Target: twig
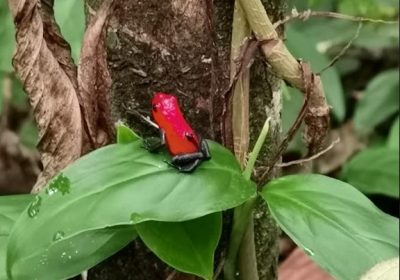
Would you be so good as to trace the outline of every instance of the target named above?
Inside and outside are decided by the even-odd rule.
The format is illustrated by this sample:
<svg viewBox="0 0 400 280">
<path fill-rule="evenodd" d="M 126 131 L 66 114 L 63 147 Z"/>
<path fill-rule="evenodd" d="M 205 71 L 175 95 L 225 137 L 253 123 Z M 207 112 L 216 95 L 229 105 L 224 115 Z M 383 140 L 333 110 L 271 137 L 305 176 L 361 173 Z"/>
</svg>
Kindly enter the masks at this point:
<svg viewBox="0 0 400 280">
<path fill-rule="evenodd" d="M 311 17 L 327 17 L 339 19 L 346 20 L 361 22 L 366 22 L 386 24 L 394 24 L 399 22 L 397 21 L 389 21 L 377 19 L 368 18 L 364 17 L 360 17 L 348 15 L 333 12 L 325 11 L 311 11 L 310 9 L 302 12 L 299 12 L 295 9 L 293 9 L 291 15 L 286 16 L 284 19 L 276 21 L 273 25 L 275 29 L 281 25 L 286 23 L 294 19 L 299 19 L 304 21 L 309 19 Z"/>
<path fill-rule="evenodd" d="M 363 25 L 364 24 L 360 21 L 358 25 L 357 29 L 354 35 L 348 42 L 341 50 L 330 62 L 330 63 L 317 73 L 317 75 L 321 75 L 325 70 L 333 66 L 345 53 L 350 47 L 353 43 L 358 37 L 361 29 Z"/>
<path fill-rule="evenodd" d="M 159 129 L 159 126 L 151 120 L 149 116 L 145 116 L 138 112 L 137 110 L 131 109 L 125 105 L 124 104 L 122 105 L 126 112 L 129 114 L 135 115 L 139 117 L 143 120 L 148 124 L 156 128 L 157 129 Z"/>
<path fill-rule="evenodd" d="M 263 182 L 268 177 L 274 166 L 281 156 L 286 150 L 288 145 L 298 130 L 306 115 L 309 102 L 312 91 L 314 81 L 313 77 L 315 76 L 312 73 L 309 65 L 301 62 L 300 64 L 302 69 L 302 77 L 305 88 L 304 101 L 301 109 L 294 122 L 279 146 L 277 151 L 269 164 L 269 166 L 262 175 L 260 181 Z"/>
<path fill-rule="evenodd" d="M 236 280 L 235 276 L 237 269 L 236 262 L 237 264 L 238 253 L 241 246 L 253 246 L 254 238 L 253 240 L 249 239 L 244 240 L 244 236 L 247 230 L 249 223 L 252 219 L 253 210 L 257 202 L 256 198 L 254 198 L 237 207 L 234 209 L 233 220 L 230 239 L 228 247 L 227 256 L 225 260 L 224 273 L 225 280 Z M 246 180 L 250 180 L 255 162 L 268 135 L 270 118 L 267 118 L 254 146 L 247 164 L 243 172 L 243 176 Z M 247 255 L 250 253 L 256 255 L 255 250 L 248 250 Z M 253 266 L 252 272 L 257 275 L 257 268 Z M 248 280 L 256 278 L 246 274 Z M 247 260 L 250 259 L 254 256 L 248 256 Z M 251 223 L 250 226 L 254 226 Z"/>
<path fill-rule="evenodd" d="M 299 164 L 303 164 L 303 163 L 311 161 L 321 156 L 330 150 L 337 144 L 340 142 L 340 138 L 337 138 L 336 140 L 331 143 L 328 147 L 313 155 L 307 158 L 305 158 L 297 160 L 290 161 L 285 163 L 277 164 L 278 167 L 286 167 Z"/>
<path fill-rule="evenodd" d="M 82 272 L 81 275 L 81 279 L 83 280 L 87 280 L 88 275 L 88 271 L 86 270 Z"/>
<path fill-rule="evenodd" d="M 214 275 L 213 280 L 217 280 L 222 271 L 224 266 L 225 260 L 224 256 L 220 257 L 222 258 L 217 267 L 214 273 Z"/>
<path fill-rule="evenodd" d="M 170 273 L 166 279 L 167 280 L 173 280 L 177 274 L 177 271 L 175 270 L 171 273 Z"/>
</svg>

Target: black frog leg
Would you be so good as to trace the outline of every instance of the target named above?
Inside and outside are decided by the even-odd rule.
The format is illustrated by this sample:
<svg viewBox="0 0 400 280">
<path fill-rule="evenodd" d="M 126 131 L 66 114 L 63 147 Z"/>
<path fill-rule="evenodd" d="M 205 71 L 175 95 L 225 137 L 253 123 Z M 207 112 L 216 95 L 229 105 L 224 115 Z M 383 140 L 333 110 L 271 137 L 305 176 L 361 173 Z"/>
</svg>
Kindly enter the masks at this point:
<svg viewBox="0 0 400 280">
<path fill-rule="evenodd" d="M 194 152 L 196 153 L 183 154 L 174 156 L 171 163 L 175 165 L 184 164 L 192 162 L 196 160 L 199 160 L 204 158 L 204 157 L 203 153 L 199 152 Z"/>
<path fill-rule="evenodd" d="M 165 145 L 166 141 L 165 140 L 165 134 L 164 130 L 160 129 L 159 128 L 160 137 L 151 137 L 144 139 L 144 147 L 151 152 L 157 152 L 161 147 Z"/>
<path fill-rule="evenodd" d="M 178 169 L 180 172 L 185 172 L 189 173 L 195 170 L 195 169 L 199 164 L 201 160 L 199 159 L 197 159 L 189 163 L 182 166 L 179 166 Z"/>
<path fill-rule="evenodd" d="M 169 164 L 177 169 L 181 172 L 186 172 L 188 173 L 193 171 L 200 163 L 203 160 L 204 156 L 201 152 L 197 152 L 195 153 L 185 154 L 174 156 Z"/>
<path fill-rule="evenodd" d="M 200 146 L 199 148 L 202 154 L 203 154 L 203 158 L 204 160 L 208 160 L 211 159 L 211 155 L 209 149 L 208 144 L 206 140 L 200 138 Z M 197 146 L 199 145 L 196 140 L 193 134 L 191 133 L 185 133 L 185 136 L 186 138 Z"/>
<path fill-rule="evenodd" d="M 201 139 L 200 142 L 200 149 L 203 155 L 204 155 L 204 159 L 207 160 L 211 159 L 211 153 L 210 153 L 208 144 L 206 140 L 205 139 Z"/>
<path fill-rule="evenodd" d="M 183 163 L 177 164 L 171 163 L 167 163 L 171 166 L 177 169 L 178 169 L 179 172 L 189 173 L 193 171 L 198 166 L 201 161 L 201 159 L 195 159 L 195 160 Z"/>
</svg>

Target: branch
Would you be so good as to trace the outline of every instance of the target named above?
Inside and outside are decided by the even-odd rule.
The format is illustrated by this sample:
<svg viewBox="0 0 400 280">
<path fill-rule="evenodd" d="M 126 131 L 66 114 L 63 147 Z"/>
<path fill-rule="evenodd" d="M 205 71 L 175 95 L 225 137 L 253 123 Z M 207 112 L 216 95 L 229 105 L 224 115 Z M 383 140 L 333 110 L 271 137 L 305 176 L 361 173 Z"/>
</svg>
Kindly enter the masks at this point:
<svg viewBox="0 0 400 280">
<path fill-rule="evenodd" d="M 388 21 L 377 19 L 368 18 L 364 17 L 360 17 L 342 14 L 333 12 L 325 11 L 311 11 L 310 9 L 302 12 L 299 12 L 295 9 L 293 9 L 291 15 L 286 16 L 285 18 L 274 23 L 273 25 L 275 29 L 281 25 L 286 23 L 294 19 L 299 19 L 305 21 L 309 19 L 311 17 L 327 17 L 345 20 L 360 22 L 365 22 L 385 24 L 394 24 L 399 22 L 397 21 Z"/>
<path fill-rule="evenodd" d="M 353 43 L 355 39 L 357 39 L 359 35 L 360 31 L 362 27 L 362 22 L 359 22 L 358 28 L 357 29 L 354 35 L 351 39 L 340 51 L 330 62 L 330 63 L 317 73 L 319 74 L 317 75 L 322 75 L 323 72 L 327 69 L 331 67 L 343 56 Z"/>
<path fill-rule="evenodd" d="M 340 138 L 337 138 L 336 140 L 332 142 L 329 146 L 316 154 L 315 154 L 310 157 L 301 159 L 279 164 L 276 166 L 282 167 L 286 167 L 299 164 L 302 164 L 313 160 L 316 159 L 326 153 L 330 150 L 337 144 L 340 142 Z"/>
<path fill-rule="evenodd" d="M 294 122 L 279 146 L 277 151 L 273 157 L 269 166 L 266 170 L 262 175 L 260 181 L 265 181 L 269 176 L 274 166 L 278 161 L 287 148 L 290 142 L 300 127 L 306 115 L 309 104 L 310 97 L 312 94 L 312 90 L 313 78 L 310 66 L 307 64 L 301 63 L 303 80 L 305 85 L 306 85 L 304 101 L 301 109 Z"/>
<path fill-rule="evenodd" d="M 321 80 L 318 75 L 312 73 L 306 81 L 303 77 L 303 67 L 288 50 L 283 42 L 279 37 L 264 8 L 260 0 L 240 0 L 241 5 L 246 14 L 246 17 L 255 36 L 260 42 L 269 42 L 276 41 L 272 44 L 262 44 L 261 48 L 266 59 L 276 73 L 284 79 L 287 83 L 305 93 L 306 93 L 309 84 L 310 88 L 309 104 L 304 117 L 306 128 L 305 138 L 308 148 L 308 154 L 313 154 L 322 149 L 324 141 L 326 137 L 329 126 L 329 107 L 326 100 Z M 271 164 L 270 169 L 274 166 Z"/>
</svg>

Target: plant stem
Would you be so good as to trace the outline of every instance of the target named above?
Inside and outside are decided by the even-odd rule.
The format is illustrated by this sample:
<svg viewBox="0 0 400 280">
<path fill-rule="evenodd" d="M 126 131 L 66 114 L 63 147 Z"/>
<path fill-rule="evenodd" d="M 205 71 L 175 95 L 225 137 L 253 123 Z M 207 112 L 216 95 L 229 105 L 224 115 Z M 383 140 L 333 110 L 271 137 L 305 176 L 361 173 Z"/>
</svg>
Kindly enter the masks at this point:
<svg viewBox="0 0 400 280">
<path fill-rule="evenodd" d="M 238 252 L 243 240 L 243 237 L 248 227 L 249 222 L 252 218 L 252 214 L 256 203 L 256 198 L 252 198 L 254 199 L 248 201 L 234 210 L 233 224 L 232 229 L 228 251 L 228 254 L 225 263 L 224 272 L 225 280 L 234 280 L 236 273 L 236 263 Z M 252 152 L 250 154 L 249 160 L 243 173 L 243 175 L 246 179 L 250 180 L 251 175 L 257 158 L 264 142 L 267 136 L 269 128 L 270 117 L 265 122 L 263 127 L 254 147 Z M 246 279 L 251 280 L 255 277 L 250 278 L 250 275 L 245 275 Z M 255 242 L 252 238 L 247 242 Z"/>
<path fill-rule="evenodd" d="M 233 90 L 232 105 L 232 129 L 235 155 L 242 168 L 244 167 L 249 148 L 249 102 L 250 80 L 250 76 L 249 69 L 246 69 L 238 78 Z M 231 81 L 233 81 L 239 70 L 238 61 L 240 58 L 243 45 L 247 39 L 251 37 L 251 30 L 247 21 L 243 10 L 239 4 L 238 0 L 236 0 L 233 18 L 232 29 L 231 52 L 231 71 Z"/>
<path fill-rule="evenodd" d="M 248 180 L 250 180 L 252 172 L 254 168 L 255 163 L 261 149 L 265 141 L 269 128 L 269 124 L 270 118 L 268 117 L 264 124 L 263 128 L 262 129 L 256 142 L 252 152 L 250 153 L 248 162 L 243 173 L 243 176 Z"/>
</svg>

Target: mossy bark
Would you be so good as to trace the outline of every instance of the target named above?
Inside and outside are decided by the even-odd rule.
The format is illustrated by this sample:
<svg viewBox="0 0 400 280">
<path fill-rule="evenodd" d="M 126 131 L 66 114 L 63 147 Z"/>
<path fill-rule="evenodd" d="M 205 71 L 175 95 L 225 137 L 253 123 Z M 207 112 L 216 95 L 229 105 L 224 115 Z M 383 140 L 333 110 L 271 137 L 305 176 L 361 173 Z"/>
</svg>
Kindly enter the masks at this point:
<svg viewBox="0 0 400 280">
<path fill-rule="evenodd" d="M 108 26 L 107 45 L 108 63 L 113 82 L 111 97 L 113 120 L 123 120 L 136 131 L 145 136 L 153 133 L 143 121 L 131 112 L 134 110 L 146 113 L 150 111 L 150 100 L 154 92 L 158 91 L 175 93 L 178 97 L 186 117 L 202 137 L 222 142 L 224 135 L 231 135 L 230 126 L 221 127 L 224 98 L 223 93 L 229 84 L 230 70 L 230 44 L 233 10 L 233 0 L 162 0 L 115 0 L 115 6 Z M 263 163 L 267 164 L 269 155 L 273 153 L 278 144 L 280 132 L 280 97 L 278 93 L 280 82 L 271 72 L 261 58 L 257 58 L 252 71 L 250 103 L 251 141 L 255 140 L 268 114 L 272 119 L 272 132 L 264 151 Z M 89 279 L 116 279 L 153 280 L 166 279 L 172 271 L 147 250 L 140 241 L 135 241 L 123 250 L 89 271 Z M 274 279 L 277 255 L 276 243 L 278 234 L 277 228 L 264 205 L 260 204 L 261 210 L 255 214 L 255 232 L 260 279 Z M 267 10 L 273 19 L 280 17 L 282 12 L 281 0 L 268 1 Z M 96 10 L 101 0 L 86 0 L 87 11 Z M 186 275 L 178 275 L 175 279 L 193 279 Z M 226 242 L 222 241 L 220 248 L 224 252 Z M 227 141 L 226 145 L 231 148 L 232 141 Z M 229 227 L 224 231 L 229 233 Z M 230 234 L 225 234 L 224 239 Z"/>
</svg>

